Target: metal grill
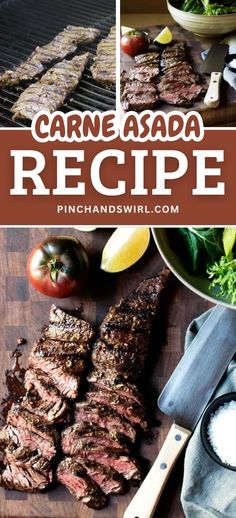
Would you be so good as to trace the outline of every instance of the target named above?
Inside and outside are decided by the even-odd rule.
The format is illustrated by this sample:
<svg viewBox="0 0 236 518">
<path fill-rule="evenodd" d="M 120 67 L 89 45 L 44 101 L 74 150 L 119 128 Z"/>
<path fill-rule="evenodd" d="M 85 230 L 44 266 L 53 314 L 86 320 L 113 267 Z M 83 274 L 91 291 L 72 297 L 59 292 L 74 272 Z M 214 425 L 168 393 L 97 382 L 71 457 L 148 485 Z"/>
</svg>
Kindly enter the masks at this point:
<svg viewBox="0 0 236 518">
<path fill-rule="evenodd" d="M 26 59 L 36 46 L 46 44 L 59 32 L 69 24 L 96 27 L 102 32 L 100 38 L 106 37 L 111 27 L 115 22 L 115 0 L 3 0 L 0 4 L 0 73 L 6 69 L 11 69 Z M 115 88 L 107 89 L 93 79 L 89 69 L 92 63 L 92 58 L 78 87 L 67 99 L 61 110 L 65 112 L 76 110 L 105 111 L 115 108 Z M 22 92 L 30 83 L 15 87 L 5 87 L 0 89 L 0 126 L 22 127 L 30 126 L 30 122 L 12 121 L 11 108 Z M 98 41 L 78 47 L 77 55 L 87 51 L 95 55 Z"/>
</svg>

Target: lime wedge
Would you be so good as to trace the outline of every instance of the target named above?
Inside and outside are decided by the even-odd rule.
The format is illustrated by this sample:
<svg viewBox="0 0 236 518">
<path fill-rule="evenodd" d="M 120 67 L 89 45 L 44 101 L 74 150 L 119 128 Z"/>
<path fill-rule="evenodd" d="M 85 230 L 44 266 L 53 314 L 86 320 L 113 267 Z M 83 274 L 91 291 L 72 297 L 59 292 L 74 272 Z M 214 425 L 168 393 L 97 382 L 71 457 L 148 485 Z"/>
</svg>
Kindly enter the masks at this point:
<svg viewBox="0 0 236 518">
<path fill-rule="evenodd" d="M 165 45 L 170 44 L 173 38 L 173 37 L 172 33 L 168 27 L 165 27 L 158 35 L 154 40 L 155 43 L 157 43 Z"/>
<path fill-rule="evenodd" d="M 120 227 L 115 230 L 106 244 L 103 251 L 101 265 L 101 269 L 110 273 L 120 272 L 128 268 L 138 261 L 144 254 L 148 246 L 150 238 L 150 231 L 148 227 L 141 228 L 131 227 Z"/>
</svg>

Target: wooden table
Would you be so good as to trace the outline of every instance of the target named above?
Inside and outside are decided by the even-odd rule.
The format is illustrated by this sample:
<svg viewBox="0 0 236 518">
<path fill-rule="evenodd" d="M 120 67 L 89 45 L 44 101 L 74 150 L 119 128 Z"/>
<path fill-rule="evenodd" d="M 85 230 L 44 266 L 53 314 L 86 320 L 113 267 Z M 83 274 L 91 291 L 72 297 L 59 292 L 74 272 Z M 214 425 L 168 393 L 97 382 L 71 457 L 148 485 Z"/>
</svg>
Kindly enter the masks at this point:
<svg viewBox="0 0 236 518">
<path fill-rule="evenodd" d="M 121 24 L 128 27 L 140 28 L 148 31 L 150 37 L 153 38 L 162 30 L 163 26 L 169 26 L 173 34 L 174 39 L 178 41 L 184 39 L 188 45 L 189 53 L 196 73 L 201 73 L 201 67 L 202 63 L 201 52 L 210 47 L 218 40 L 198 37 L 192 33 L 184 30 L 175 22 L 169 14 L 161 13 L 156 12 L 152 14 L 123 14 L 121 17 Z M 219 107 L 215 109 L 208 109 L 204 103 L 203 98 L 193 104 L 191 109 L 199 112 L 203 119 L 204 125 L 209 127 L 222 126 L 231 126 L 235 124 L 236 118 L 236 95 L 235 90 L 223 81 L 221 88 L 221 102 Z M 121 70 L 128 71 L 133 64 L 133 60 L 125 54 L 121 52 Z M 168 113 L 177 107 L 163 103 L 157 109 Z M 187 109 L 177 108 L 183 112 L 190 111 Z M 206 85 L 209 81 L 209 77 L 205 75 Z"/>
<path fill-rule="evenodd" d="M 119 274 L 106 274 L 99 269 L 101 251 L 112 230 L 102 229 L 87 234 L 70 229 L 0 229 L 0 315 L 1 319 L 0 340 L 1 387 L 3 388 L 4 372 L 12 363 L 11 354 L 16 345 L 17 338 L 24 337 L 29 341 L 25 348 L 26 356 L 43 325 L 48 321 L 49 309 L 53 300 L 68 309 L 77 306 L 79 302 L 83 303 L 85 317 L 95 324 L 99 324 L 109 306 L 134 288 L 143 279 L 157 274 L 163 263 L 152 241 L 147 253 L 135 266 Z M 170 425 L 170 420 L 158 411 L 156 405 L 157 397 L 182 355 L 184 339 L 187 326 L 191 320 L 209 307 L 209 303 L 195 295 L 184 287 L 173 277 L 166 292 L 162 307 L 162 315 L 159 322 L 159 332 L 151 352 L 150 369 L 146 376 L 145 389 L 148 401 L 148 410 L 151 417 L 153 438 L 143 441 L 140 448 L 141 455 L 150 462 L 154 460 L 164 440 Z M 71 234 L 79 237 L 89 252 L 91 259 L 91 272 L 86 292 L 78 298 L 58 301 L 45 297 L 30 287 L 25 274 L 26 258 L 28 251 L 38 242 L 52 234 Z M 112 498 L 109 507 L 100 512 L 95 512 L 76 502 L 64 488 L 59 486 L 45 494 L 39 495 L 32 495 L 0 489 L 0 518 L 76 518 L 122 518 L 125 509 L 135 491 L 133 488 L 127 495 Z M 180 494 L 183 470 L 183 459 L 180 459 L 161 499 L 155 518 L 183 518 L 180 501 Z"/>
</svg>

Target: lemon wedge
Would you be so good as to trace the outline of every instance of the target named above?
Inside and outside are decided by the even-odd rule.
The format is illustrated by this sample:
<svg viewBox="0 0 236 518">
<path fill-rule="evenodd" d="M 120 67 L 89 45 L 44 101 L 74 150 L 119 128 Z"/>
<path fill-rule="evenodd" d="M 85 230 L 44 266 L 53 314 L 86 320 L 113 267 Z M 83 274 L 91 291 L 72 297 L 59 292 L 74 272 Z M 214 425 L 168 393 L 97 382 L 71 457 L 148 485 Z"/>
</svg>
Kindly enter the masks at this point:
<svg viewBox="0 0 236 518">
<path fill-rule="evenodd" d="M 133 227 L 120 227 L 115 230 L 106 244 L 103 250 L 101 265 L 101 269 L 110 273 L 114 273 L 122 271 L 128 268 L 138 261 L 144 254 L 149 244 L 150 238 L 150 231 L 148 227 L 141 228 Z"/>
<path fill-rule="evenodd" d="M 170 44 L 173 38 L 173 37 L 172 33 L 168 27 L 165 27 L 158 35 L 153 42 L 165 45 Z"/>
</svg>

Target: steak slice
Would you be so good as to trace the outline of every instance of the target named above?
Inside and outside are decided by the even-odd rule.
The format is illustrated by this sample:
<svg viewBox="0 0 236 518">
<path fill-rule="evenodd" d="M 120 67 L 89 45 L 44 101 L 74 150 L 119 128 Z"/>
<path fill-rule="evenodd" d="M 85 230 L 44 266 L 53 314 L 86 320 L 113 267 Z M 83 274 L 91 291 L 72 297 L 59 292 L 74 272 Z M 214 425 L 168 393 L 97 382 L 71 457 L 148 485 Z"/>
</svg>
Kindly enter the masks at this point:
<svg viewBox="0 0 236 518">
<path fill-rule="evenodd" d="M 172 104 L 180 106 L 187 106 L 185 107 L 191 106 L 192 101 L 196 100 L 206 91 L 201 85 L 193 84 L 189 85 L 182 83 L 173 83 L 160 94 L 160 99 L 163 100 L 169 104 Z"/>
<path fill-rule="evenodd" d="M 12 444 L 6 448 L 5 453 L 5 462 L 10 464 L 14 463 L 18 466 L 26 468 L 31 468 L 35 470 L 43 473 L 49 477 L 49 481 L 52 482 L 52 475 L 51 466 L 50 462 L 41 455 L 39 451 L 32 451 L 27 448 L 21 446 L 17 447 Z"/>
<path fill-rule="evenodd" d="M 1 436 L 3 440 L 7 443 L 14 443 L 17 447 L 21 446 L 29 449 L 33 451 L 38 450 L 44 458 L 50 460 L 54 457 L 56 453 L 56 449 L 54 445 L 51 441 L 47 441 L 42 439 L 42 437 L 35 432 L 33 432 L 27 429 L 18 428 L 11 425 L 7 425 L 1 432 Z"/>
<path fill-rule="evenodd" d="M 94 480 L 89 477 L 84 467 L 75 459 L 69 458 L 65 458 L 59 463 L 57 470 L 57 477 L 58 481 L 65 485 L 70 492 L 74 495 L 77 500 L 80 500 L 89 507 L 96 509 L 101 509 L 107 504 L 107 500 L 106 496 L 99 487 Z"/>
<path fill-rule="evenodd" d="M 145 83 L 135 80 L 137 81 L 129 81 L 125 84 L 121 98 L 122 103 L 124 110 L 129 111 L 127 110 L 143 111 L 146 109 L 153 109 L 157 106 L 158 102 L 158 98 L 156 86 L 151 83 Z"/>
<path fill-rule="evenodd" d="M 49 376 L 52 382 L 61 394 L 63 396 L 67 398 L 72 399 L 77 397 L 80 384 L 80 379 L 78 376 L 84 371 L 85 365 L 85 360 L 77 360 L 77 358 L 71 358 L 64 363 L 60 361 L 60 359 L 56 357 L 50 358 L 52 357 L 47 358 L 35 356 L 31 355 L 29 361 L 31 368 L 36 368 L 41 370 Z"/>
<path fill-rule="evenodd" d="M 125 380 L 121 376 L 114 372 L 114 376 L 110 376 L 112 371 L 109 371 L 109 377 L 107 376 L 107 372 L 105 373 L 101 370 L 93 370 L 86 379 L 90 382 L 95 385 L 99 388 L 111 391 L 114 395 L 114 393 L 126 398 L 127 401 L 131 403 L 134 402 L 141 406 L 141 414 L 144 410 L 144 404 L 142 396 L 138 390 L 136 385 L 130 383 Z"/>
<path fill-rule="evenodd" d="M 86 399 L 92 403 L 96 402 L 102 405 L 103 404 L 115 410 L 119 414 L 125 417 L 129 421 L 133 424 L 139 426 L 146 431 L 147 428 L 147 423 L 145 419 L 145 413 L 143 408 L 138 404 L 134 402 L 130 402 L 126 400 L 126 398 L 105 389 L 97 389 L 96 385 L 90 385 L 89 389 L 86 393 Z"/>
<path fill-rule="evenodd" d="M 108 448 L 98 450 L 94 450 L 90 448 L 86 449 L 82 448 L 76 457 L 78 459 L 84 459 L 99 463 L 112 468 L 122 475 L 127 480 L 141 480 L 141 473 L 140 468 L 137 461 L 129 455 L 121 450 L 119 451 Z"/>
<path fill-rule="evenodd" d="M 45 69 L 45 64 L 49 63 L 56 59 L 63 59 L 67 55 L 74 52 L 79 44 L 92 42 L 99 34 L 99 30 L 93 28 L 75 27 L 77 26 L 68 25 L 63 31 L 57 34 L 51 42 L 41 47 L 37 47 L 26 60 L 26 61 L 17 66 L 12 70 L 8 70 L 0 75 L 0 85 L 16 85 L 23 81 L 30 80 L 40 73 Z"/>
<path fill-rule="evenodd" d="M 64 102 L 66 98 L 77 86 L 81 78 L 87 64 L 89 57 L 89 53 L 86 53 L 80 56 L 76 56 L 70 60 L 64 60 L 56 64 L 44 74 L 40 80 L 32 84 L 23 91 L 11 109 L 13 116 L 13 120 L 18 119 L 27 119 L 32 120 L 37 113 L 41 110 L 46 110 L 52 113 L 58 109 Z"/>
<path fill-rule="evenodd" d="M 21 434 L 22 446 L 30 447 L 32 434 L 33 434 L 32 445 L 35 443 L 38 447 L 32 447 L 33 450 L 38 449 L 42 454 L 44 456 L 52 458 L 56 452 L 56 445 L 59 439 L 57 431 L 53 428 L 44 424 L 39 416 L 30 413 L 19 405 L 17 404 L 13 404 L 7 416 L 7 424 L 12 426 L 15 430 L 19 431 L 19 435 L 17 432 L 18 441 Z M 18 442 L 12 441 L 16 444 Z"/>
<path fill-rule="evenodd" d="M 151 322 L 151 324 L 156 316 L 159 304 L 160 295 L 169 277 L 170 273 L 169 268 L 163 268 L 163 269 L 158 276 L 150 279 L 145 280 L 127 297 L 121 300 L 119 307 L 121 312 L 129 313 L 130 312 L 134 313 L 139 314 L 140 318 L 143 315 L 146 319 L 148 315 Z"/>
<path fill-rule="evenodd" d="M 140 54 L 134 57 L 135 61 L 138 65 L 146 63 L 155 63 L 159 64 L 160 58 L 160 53 L 158 52 L 148 52 L 144 54 Z"/>
<path fill-rule="evenodd" d="M 68 410 L 68 406 L 65 401 L 61 398 L 57 401 L 50 401 L 42 399 L 38 395 L 32 391 L 28 392 L 21 402 L 22 408 L 26 409 L 31 413 L 41 417 L 43 422 L 51 425 L 55 423 L 61 422 L 64 415 Z"/>
<path fill-rule="evenodd" d="M 8 489 L 28 492 L 33 493 L 37 492 L 42 491 L 48 486 L 51 481 L 49 477 L 42 472 L 35 470 L 32 468 L 25 468 L 14 463 L 8 464 L 5 469 L 2 473 L 1 480 L 1 485 Z"/>
<path fill-rule="evenodd" d="M 125 481 L 122 475 L 120 475 L 117 471 L 110 467 L 93 461 L 87 460 L 80 458 L 79 461 L 84 468 L 85 468 L 87 473 L 92 480 L 94 480 L 106 495 L 113 494 L 123 494 L 126 488 Z"/>
<path fill-rule="evenodd" d="M 156 82 L 160 71 L 159 65 L 155 63 L 147 63 L 149 64 L 144 63 L 144 64 L 135 65 L 130 69 L 129 74 L 129 80 L 131 81 L 135 80 L 140 81 L 144 83 L 148 82 Z"/>
<path fill-rule="evenodd" d="M 29 410 L 34 404 L 34 400 L 36 405 L 38 404 L 38 408 L 36 414 L 39 413 L 44 416 L 45 410 L 47 407 L 47 418 L 45 415 L 45 419 L 51 423 L 59 419 L 68 411 L 68 407 L 67 403 L 61 396 L 57 388 L 52 385 L 52 382 L 49 376 L 39 369 L 29 369 L 26 371 L 24 384 L 28 392 L 28 398 L 23 399 L 22 405 L 26 407 L 29 406 Z M 37 397 L 40 397 L 38 402 Z"/>
<path fill-rule="evenodd" d="M 135 426 L 122 416 L 110 408 L 105 405 L 95 404 L 88 402 L 80 402 L 75 405 L 75 422 L 87 422 L 91 424 L 99 425 L 101 428 L 105 428 L 110 432 L 117 432 L 117 430 L 122 434 L 126 436 L 132 442 L 134 442 L 136 437 L 136 430 Z"/>
<path fill-rule="evenodd" d="M 118 449 L 118 450 L 123 449 L 124 451 L 128 451 L 125 438 L 123 435 L 118 432 L 109 432 L 108 430 L 104 429 L 99 426 L 94 424 L 90 425 L 89 423 L 85 422 L 79 422 L 66 429 L 62 432 L 61 439 L 61 447 L 63 452 L 67 455 L 73 456 L 77 454 L 80 449 L 85 447 L 89 448 L 90 447 L 94 449 L 96 448 L 101 449 L 105 447 L 109 447 L 115 450 Z"/>
<path fill-rule="evenodd" d="M 75 356 L 82 358 L 85 357 L 89 354 L 90 350 L 90 346 L 87 341 L 83 342 L 83 336 L 79 342 L 64 342 L 56 340 L 52 340 L 45 338 L 41 338 L 34 346 L 31 353 L 35 356 L 46 357 L 55 356 L 60 357 L 64 362 L 66 357 Z"/>
<path fill-rule="evenodd" d="M 50 340 L 56 340 L 68 342 L 78 342 L 78 347 L 80 343 L 86 344 L 90 342 L 94 336 L 94 331 L 92 327 L 89 323 L 66 312 L 52 304 L 50 312 L 50 321 L 49 326 L 44 329 L 44 337 Z M 66 345 L 67 349 L 69 347 L 67 343 Z"/>
</svg>

